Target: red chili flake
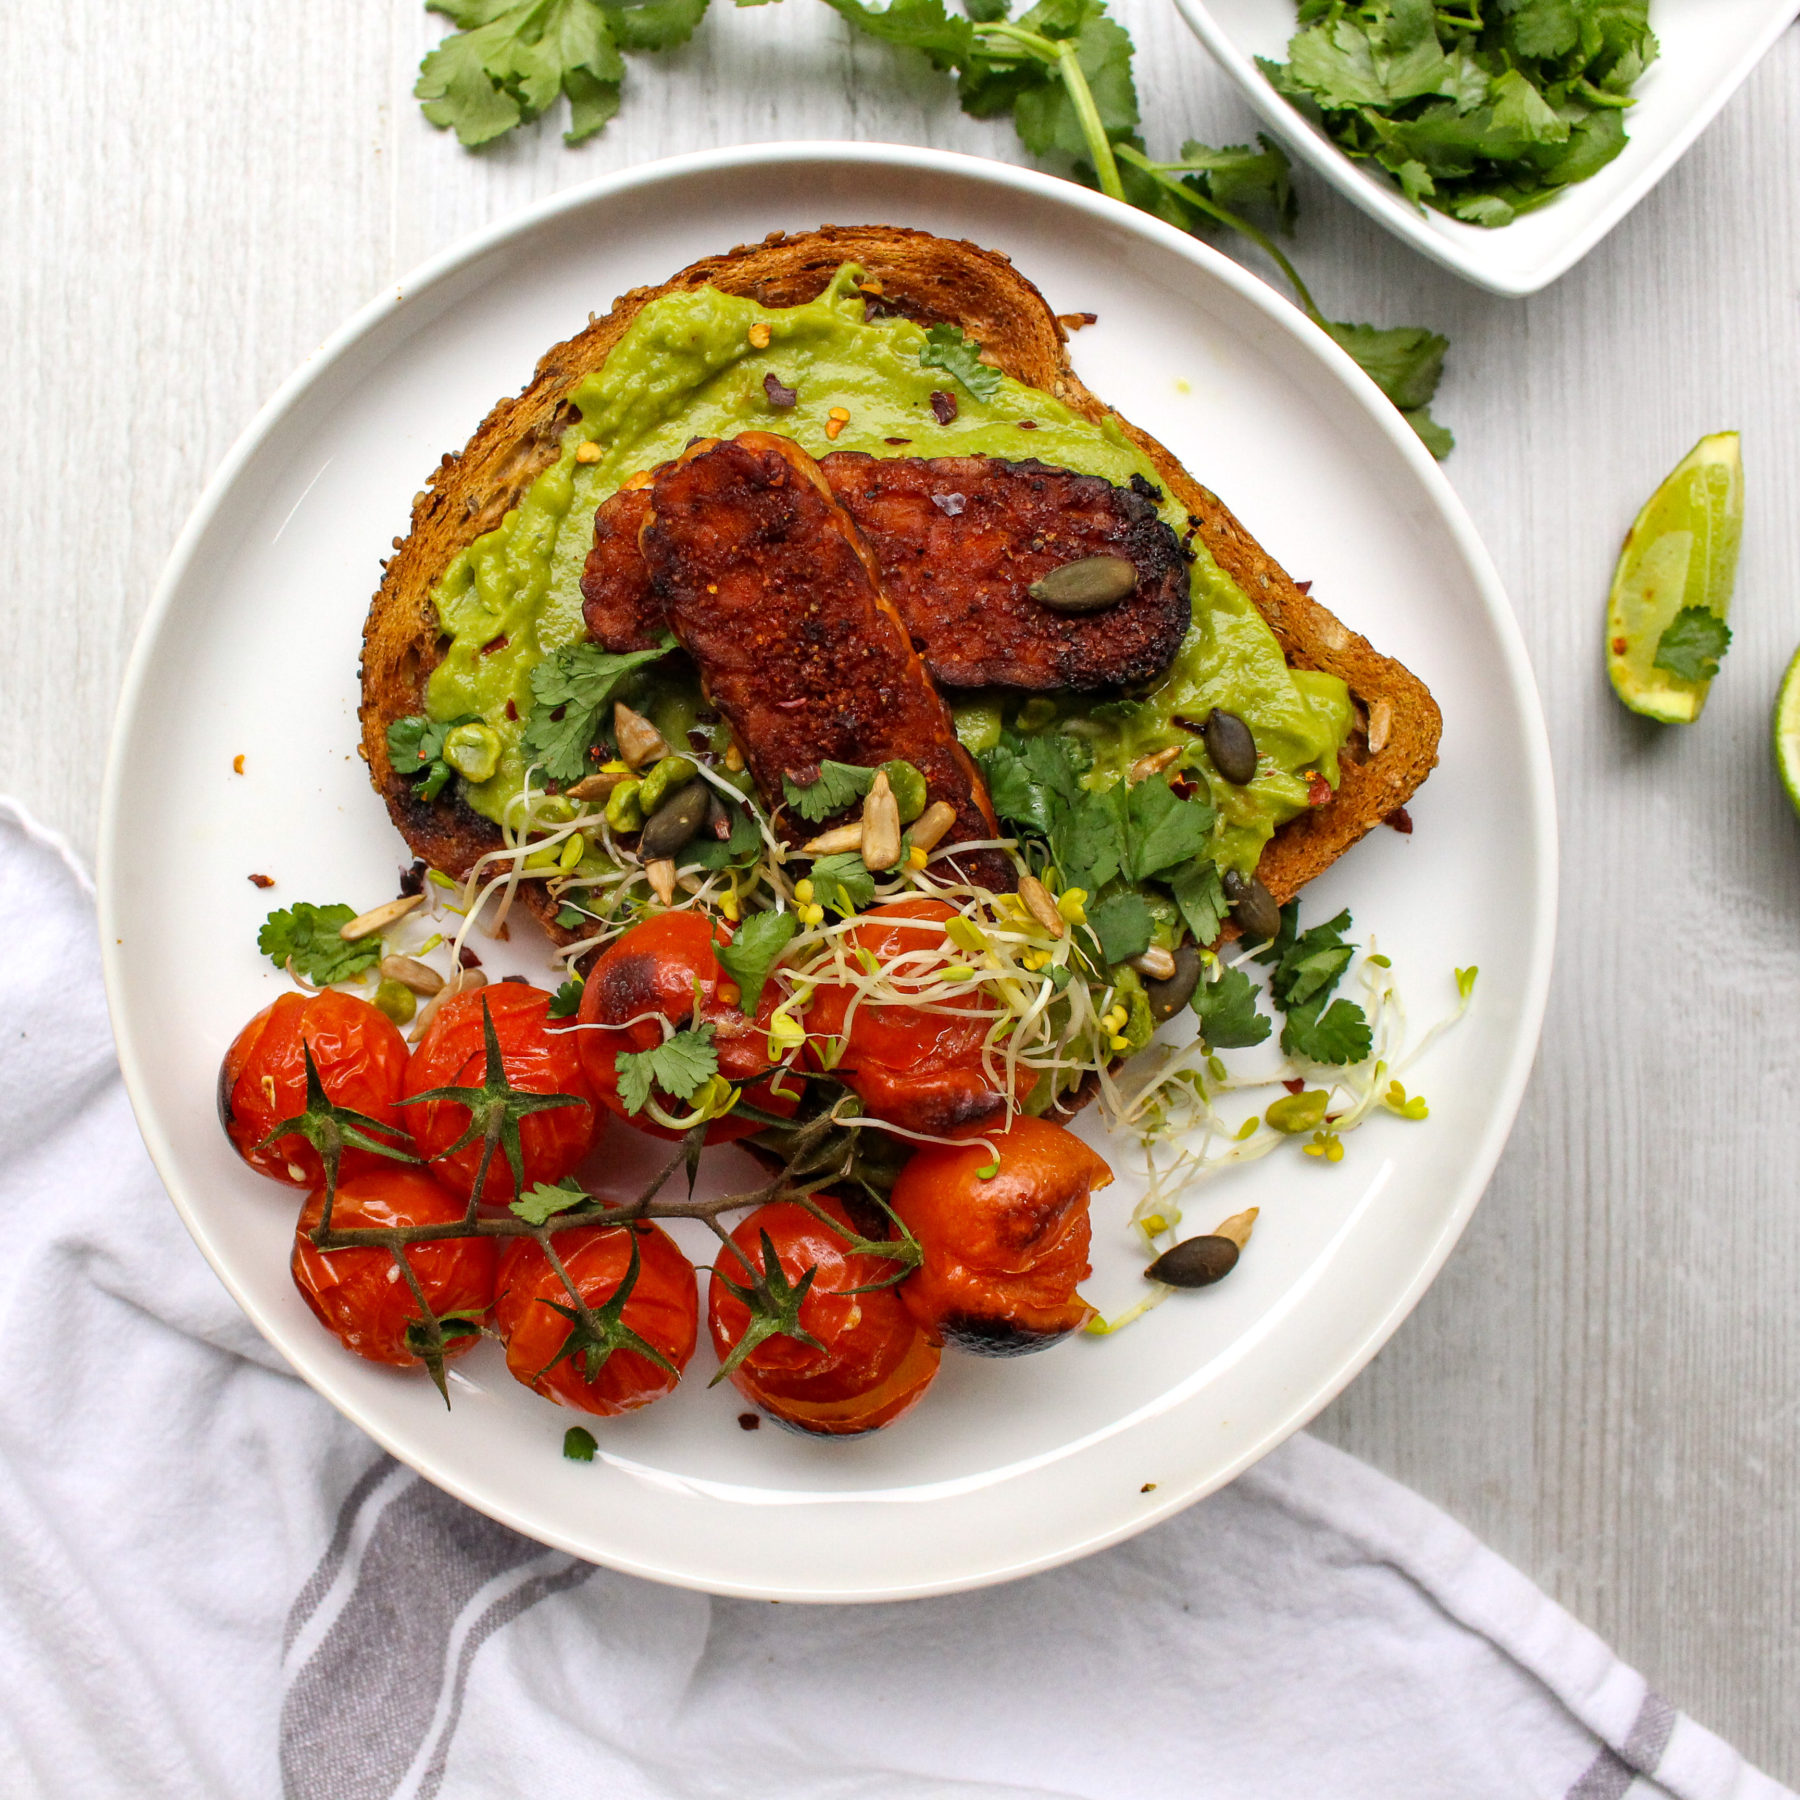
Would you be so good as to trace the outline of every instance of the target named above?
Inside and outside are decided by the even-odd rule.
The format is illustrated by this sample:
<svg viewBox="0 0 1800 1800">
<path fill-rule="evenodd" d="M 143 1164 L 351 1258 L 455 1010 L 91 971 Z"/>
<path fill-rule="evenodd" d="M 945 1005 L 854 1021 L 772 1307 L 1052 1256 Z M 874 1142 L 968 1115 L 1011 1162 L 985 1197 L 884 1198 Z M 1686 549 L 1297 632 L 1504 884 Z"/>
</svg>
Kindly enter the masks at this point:
<svg viewBox="0 0 1800 1800">
<path fill-rule="evenodd" d="M 1058 321 L 1066 331 L 1073 332 L 1097 323 L 1097 315 L 1089 310 L 1080 312 L 1057 315 Z"/>
<path fill-rule="evenodd" d="M 888 437 L 883 440 L 887 445 L 894 446 L 906 446 L 911 444 L 912 440 L 906 437 Z"/>
<path fill-rule="evenodd" d="M 1304 595 L 1310 595 L 1313 582 L 1310 579 L 1298 581 L 1294 584 L 1300 593 Z"/>
<path fill-rule="evenodd" d="M 1341 1113 L 1326 1113 L 1324 1120 L 1325 1125 L 1335 1124 L 1339 1118 L 1343 1116 Z"/>
<path fill-rule="evenodd" d="M 745 1412 L 737 1416 L 737 1423 L 743 1431 L 754 1431 L 760 1428 L 760 1419 L 757 1414 Z"/>
<path fill-rule="evenodd" d="M 797 390 L 783 385 L 772 371 L 765 375 L 763 382 L 765 393 L 771 406 L 778 409 L 792 409 L 797 403 Z"/>
<path fill-rule="evenodd" d="M 1627 638 L 1622 637 L 1614 637 L 1611 645 L 1613 652 L 1618 655 L 1622 655 L 1626 653 L 1628 646 Z"/>
<path fill-rule="evenodd" d="M 410 867 L 402 869 L 399 874 L 399 891 L 402 896 L 416 895 L 422 892 L 427 869 L 424 859 L 415 859 Z"/>
<path fill-rule="evenodd" d="M 1394 809 L 1386 816 L 1384 822 L 1402 835 L 1411 835 L 1414 828 L 1412 819 L 1404 805 Z"/>
<path fill-rule="evenodd" d="M 509 640 L 507 634 L 502 634 L 481 647 L 481 654 L 485 656 L 492 655 L 507 647 Z"/>
<path fill-rule="evenodd" d="M 1303 1091 L 1305 1087 L 1304 1079 L 1298 1078 L 1292 1078 L 1283 1080 L 1283 1085 L 1290 1094 L 1297 1094 Z"/>
<path fill-rule="evenodd" d="M 268 889 L 275 885 L 274 879 L 266 874 L 253 873 L 248 876 L 248 880 L 259 889 Z"/>
<path fill-rule="evenodd" d="M 930 396 L 930 403 L 934 416 L 940 425 L 947 426 L 957 419 L 959 410 L 958 398 L 952 393 L 941 391 L 933 391 Z"/>
<path fill-rule="evenodd" d="M 519 974 L 512 974 L 502 978 L 501 985 L 512 984 L 530 986 L 529 978 Z"/>
<path fill-rule="evenodd" d="M 472 949 L 465 946 L 458 950 L 458 959 L 461 967 L 468 969 L 480 968 L 481 964 L 480 959 Z"/>
<path fill-rule="evenodd" d="M 1172 722 L 1195 735 L 1204 735 L 1204 724 L 1181 714 L 1171 714 Z"/>
<path fill-rule="evenodd" d="M 1033 431 L 1038 428 L 1037 421 L 1029 419 L 1025 419 L 1017 422 L 1018 429 L 1028 431 Z"/>
<path fill-rule="evenodd" d="M 509 697 L 505 704 L 505 715 L 509 721 L 518 722 L 519 716 L 515 701 Z"/>
<path fill-rule="evenodd" d="M 710 734 L 706 731 L 697 727 L 689 730 L 687 734 L 687 739 L 691 749 L 704 752 L 710 750 L 711 746 Z"/>
<path fill-rule="evenodd" d="M 1315 808 L 1325 805 L 1332 797 L 1333 791 L 1327 778 L 1319 771 L 1308 771 L 1308 805 Z"/>
<path fill-rule="evenodd" d="M 1178 773 L 1169 778 L 1169 787 L 1178 797 L 1185 800 L 1191 798 L 1200 791 L 1198 782 L 1186 774 Z"/>
</svg>

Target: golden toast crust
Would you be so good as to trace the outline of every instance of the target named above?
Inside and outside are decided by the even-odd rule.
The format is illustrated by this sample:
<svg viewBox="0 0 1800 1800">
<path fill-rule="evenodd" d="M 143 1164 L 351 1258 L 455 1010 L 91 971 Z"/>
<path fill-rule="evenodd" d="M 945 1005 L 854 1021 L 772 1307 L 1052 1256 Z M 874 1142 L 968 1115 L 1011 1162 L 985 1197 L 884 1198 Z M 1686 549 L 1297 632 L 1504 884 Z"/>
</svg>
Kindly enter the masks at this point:
<svg viewBox="0 0 1800 1800">
<path fill-rule="evenodd" d="M 421 802 L 387 758 L 386 729 L 394 720 L 422 711 L 425 680 L 442 655 L 431 589 L 453 556 L 499 521 L 558 452 L 561 433 L 574 416 L 565 397 L 582 377 L 599 367 L 640 309 L 663 294 L 710 286 L 778 308 L 816 299 L 842 262 L 860 263 L 887 307 L 923 323 L 956 322 L 1006 372 L 1095 422 L 1117 414 L 1084 387 L 1067 362 L 1065 334 L 1038 290 L 998 252 L 901 227 L 825 227 L 700 260 L 658 287 L 633 290 L 579 334 L 549 350 L 521 395 L 499 402 L 460 454 L 446 454 L 413 504 L 410 534 L 396 543 L 366 620 L 362 660 L 362 749 L 373 783 L 414 854 L 456 877 L 501 841 L 495 828 L 448 791 L 435 803 Z M 1265 615 L 1293 666 L 1323 670 L 1344 678 L 1361 709 L 1338 791 L 1327 804 L 1280 827 L 1262 857 L 1258 873 L 1277 899 L 1285 901 L 1415 793 L 1435 763 L 1442 718 L 1425 684 L 1309 598 L 1212 493 L 1194 480 L 1159 442 L 1121 418 L 1119 423 L 1198 523 L 1198 538 Z M 520 895 L 559 941 L 542 884 L 528 883 Z"/>
</svg>

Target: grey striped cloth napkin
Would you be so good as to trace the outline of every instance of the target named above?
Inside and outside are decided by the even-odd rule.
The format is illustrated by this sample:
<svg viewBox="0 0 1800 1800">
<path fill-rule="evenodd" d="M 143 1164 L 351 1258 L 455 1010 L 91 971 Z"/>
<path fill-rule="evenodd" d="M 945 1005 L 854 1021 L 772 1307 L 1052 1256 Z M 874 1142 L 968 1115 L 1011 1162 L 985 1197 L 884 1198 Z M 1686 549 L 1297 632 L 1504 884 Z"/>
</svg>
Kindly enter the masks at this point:
<svg viewBox="0 0 1800 1800">
<path fill-rule="evenodd" d="M 85 879 L 59 846 L 0 801 L 0 1242 L 0 1795 L 89 1800 L 434 1800 L 434 1796 L 593 1800 L 1122 1800 L 1796 1800 L 1668 1703 L 1531 1583 L 1417 1496 L 1318 1441 L 1298 1437 L 1229 1489 L 1152 1532 L 1077 1565 L 990 1591 L 901 1605 L 816 1609 L 708 1599 L 579 1564 L 477 1516 L 385 1457 L 291 1376 L 242 1319 L 184 1234 L 144 1155 L 112 1060 Z"/>
</svg>

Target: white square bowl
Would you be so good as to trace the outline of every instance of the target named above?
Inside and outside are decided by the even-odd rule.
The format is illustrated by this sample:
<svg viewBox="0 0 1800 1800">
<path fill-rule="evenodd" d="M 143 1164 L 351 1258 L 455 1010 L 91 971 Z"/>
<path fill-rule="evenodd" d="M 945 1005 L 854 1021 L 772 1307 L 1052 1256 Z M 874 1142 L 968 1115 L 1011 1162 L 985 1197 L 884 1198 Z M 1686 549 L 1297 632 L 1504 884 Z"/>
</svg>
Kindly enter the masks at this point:
<svg viewBox="0 0 1800 1800">
<path fill-rule="evenodd" d="M 1471 225 L 1409 205 L 1384 171 L 1351 159 L 1272 87 L 1255 62 L 1257 55 L 1280 61 L 1296 28 L 1294 0 L 1176 0 L 1185 19 L 1279 139 L 1354 203 L 1428 257 L 1493 293 L 1514 297 L 1529 295 L 1553 282 L 1589 251 L 1646 195 L 1707 125 L 1799 11 L 1796 0 L 1651 0 L 1651 23 L 1661 42 L 1661 56 L 1635 88 L 1638 102 L 1627 115 L 1628 144 L 1611 164 L 1538 210 L 1496 230 Z"/>
</svg>

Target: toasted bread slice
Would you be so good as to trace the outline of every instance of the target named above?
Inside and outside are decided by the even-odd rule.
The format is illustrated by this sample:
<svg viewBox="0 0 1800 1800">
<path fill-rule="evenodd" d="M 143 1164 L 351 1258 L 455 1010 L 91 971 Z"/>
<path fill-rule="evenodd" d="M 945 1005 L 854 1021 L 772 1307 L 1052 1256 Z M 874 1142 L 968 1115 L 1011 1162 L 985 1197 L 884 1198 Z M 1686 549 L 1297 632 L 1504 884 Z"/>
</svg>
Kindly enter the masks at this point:
<svg viewBox="0 0 1800 1800">
<path fill-rule="evenodd" d="M 642 307 L 665 293 L 709 286 L 780 308 L 814 300 L 845 261 L 861 264 L 882 308 L 922 323 L 956 323 L 1007 373 L 1096 422 L 1117 414 L 1083 386 L 1068 364 L 1063 330 L 1038 290 L 999 253 L 902 227 L 827 227 L 702 259 L 657 288 L 633 290 L 576 336 L 548 351 L 522 394 L 499 403 L 460 453 L 446 455 L 414 503 L 410 534 L 396 543 L 368 615 L 363 646 L 361 723 L 370 777 L 415 855 L 458 876 L 501 841 L 495 828 L 448 790 L 435 802 L 423 802 L 390 763 L 385 740 L 389 723 L 423 710 L 425 681 L 443 653 L 432 589 L 454 555 L 500 522 L 538 473 L 557 458 L 562 432 L 575 416 L 565 397 L 582 377 L 599 367 Z M 1434 765 L 1442 720 L 1425 685 L 1306 595 L 1209 490 L 1199 484 L 1161 444 L 1120 417 L 1119 424 L 1197 522 L 1199 539 L 1266 616 L 1291 665 L 1334 673 L 1348 684 L 1362 720 L 1345 752 L 1341 785 L 1330 801 L 1278 829 L 1257 872 L 1278 900 L 1286 900 L 1410 797 Z M 521 895 L 561 942 L 541 885 L 526 883 Z"/>
</svg>

